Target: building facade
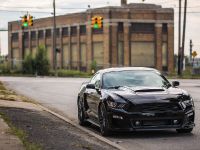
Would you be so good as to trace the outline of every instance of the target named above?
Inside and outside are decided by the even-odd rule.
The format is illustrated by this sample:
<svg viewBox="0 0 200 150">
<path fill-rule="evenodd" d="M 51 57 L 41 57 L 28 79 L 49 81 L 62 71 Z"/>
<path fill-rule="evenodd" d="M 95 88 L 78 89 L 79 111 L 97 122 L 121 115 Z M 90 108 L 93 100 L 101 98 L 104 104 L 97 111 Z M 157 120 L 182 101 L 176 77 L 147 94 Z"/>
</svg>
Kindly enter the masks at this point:
<svg viewBox="0 0 200 150">
<path fill-rule="evenodd" d="M 60 53 L 56 53 L 53 49 L 53 17 L 38 19 L 34 20 L 34 25 L 25 29 L 22 31 L 20 21 L 9 22 L 8 26 L 9 42 L 9 58 L 12 62 L 12 67 L 20 66 L 20 64 L 28 54 L 36 55 L 37 47 L 42 44 L 46 46 L 48 58 L 52 67 L 54 66 L 56 60 L 58 68 L 82 70 L 83 71 L 90 71 L 91 65 L 93 61 L 97 61 L 98 68 L 103 68 L 121 66 L 137 66 L 154 67 L 161 71 L 173 72 L 174 68 L 174 11 L 170 8 L 163 8 L 159 5 L 149 4 L 139 4 L 133 3 L 127 4 L 126 0 L 121 0 L 121 6 L 113 6 L 91 9 L 84 12 L 69 14 L 60 16 L 56 16 L 56 47 L 60 49 Z M 91 18 L 94 16 L 103 16 L 103 28 L 99 29 L 93 29 L 91 26 Z M 57 59 L 54 58 L 55 54 Z"/>
</svg>

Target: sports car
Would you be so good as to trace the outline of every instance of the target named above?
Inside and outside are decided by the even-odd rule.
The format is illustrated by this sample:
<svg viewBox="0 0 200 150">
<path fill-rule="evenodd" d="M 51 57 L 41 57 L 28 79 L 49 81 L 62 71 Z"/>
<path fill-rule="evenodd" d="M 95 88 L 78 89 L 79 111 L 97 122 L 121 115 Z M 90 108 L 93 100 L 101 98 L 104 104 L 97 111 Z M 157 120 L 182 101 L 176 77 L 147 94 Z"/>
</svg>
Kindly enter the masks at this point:
<svg viewBox="0 0 200 150">
<path fill-rule="evenodd" d="M 81 87 L 77 97 L 78 115 L 79 124 L 84 126 L 90 123 L 100 127 L 101 135 L 106 136 L 114 131 L 128 131 L 167 129 L 174 129 L 180 133 L 188 133 L 192 131 L 195 125 L 194 122 L 195 118 L 194 101 L 189 93 L 179 87 L 179 81 L 174 81 L 171 83 L 156 69 L 141 67 L 124 67 L 120 68 L 110 68 L 97 71 L 89 82 L 84 82 Z"/>
</svg>

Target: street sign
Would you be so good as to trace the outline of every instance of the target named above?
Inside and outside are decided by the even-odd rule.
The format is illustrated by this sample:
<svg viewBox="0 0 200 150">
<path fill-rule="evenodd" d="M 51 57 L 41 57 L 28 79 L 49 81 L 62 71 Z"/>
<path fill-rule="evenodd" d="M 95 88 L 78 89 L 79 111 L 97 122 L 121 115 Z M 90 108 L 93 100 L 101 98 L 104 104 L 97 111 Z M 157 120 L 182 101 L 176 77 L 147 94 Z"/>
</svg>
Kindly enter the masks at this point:
<svg viewBox="0 0 200 150">
<path fill-rule="evenodd" d="M 198 55 L 196 51 L 193 51 L 192 54 L 193 58 L 194 58 Z"/>
</svg>

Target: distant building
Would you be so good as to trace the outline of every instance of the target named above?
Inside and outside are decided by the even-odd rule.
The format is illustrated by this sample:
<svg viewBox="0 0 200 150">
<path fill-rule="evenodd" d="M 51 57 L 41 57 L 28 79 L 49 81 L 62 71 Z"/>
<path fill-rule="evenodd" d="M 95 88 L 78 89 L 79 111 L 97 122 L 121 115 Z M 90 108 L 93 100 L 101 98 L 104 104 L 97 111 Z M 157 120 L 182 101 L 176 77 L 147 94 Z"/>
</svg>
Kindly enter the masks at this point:
<svg viewBox="0 0 200 150">
<path fill-rule="evenodd" d="M 173 72 L 174 68 L 174 12 L 172 8 L 163 8 L 159 5 L 149 4 L 139 4 L 133 3 L 127 4 L 127 0 L 122 0 L 122 6 L 112 6 L 90 9 L 84 12 L 62 15 L 56 17 L 57 31 L 57 48 L 61 48 L 61 53 L 57 53 L 57 63 L 59 68 L 74 69 L 86 71 L 90 71 L 91 63 L 95 60 L 97 63 L 99 68 L 103 68 L 119 66 L 140 66 L 153 67 L 163 71 Z M 34 56 L 36 53 L 38 45 L 45 44 L 51 65 L 53 67 L 55 63 L 53 57 L 55 53 L 52 48 L 53 18 L 51 17 L 34 20 L 34 26 L 27 29 L 21 30 L 21 22 L 19 21 L 9 22 L 8 26 L 9 42 L 9 59 L 12 60 L 12 65 L 19 65 L 26 56 L 30 53 Z M 96 15 L 102 16 L 104 24 L 102 29 L 93 29 L 91 26 L 91 18 Z"/>
</svg>

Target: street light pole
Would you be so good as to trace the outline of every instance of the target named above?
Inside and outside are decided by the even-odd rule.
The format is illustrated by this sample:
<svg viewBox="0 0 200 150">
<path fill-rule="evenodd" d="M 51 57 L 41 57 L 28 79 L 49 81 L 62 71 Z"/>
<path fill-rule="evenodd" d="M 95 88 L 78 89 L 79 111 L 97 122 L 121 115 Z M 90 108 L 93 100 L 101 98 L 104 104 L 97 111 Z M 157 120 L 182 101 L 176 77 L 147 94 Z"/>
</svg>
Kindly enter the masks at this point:
<svg viewBox="0 0 200 150">
<path fill-rule="evenodd" d="M 181 57 L 182 55 L 181 60 L 181 65 L 182 63 L 181 67 L 181 71 L 183 68 L 183 64 L 184 56 L 185 42 L 185 37 L 186 27 L 186 23 L 187 9 L 187 0 L 185 0 L 184 9 L 184 14 L 183 27 L 183 31 L 182 44 L 182 53 Z"/>
<path fill-rule="evenodd" d="M 56 11 L 55 7 L 56 9 L 55 4 L 55 0 L 53 0 L 53 63 L 54 61 L 53 66 L 54 67 L 56 76 L 57 76 L 57 63 L 56 48 Z"/>
<path fill-rule="evenodd" d="M 179 16 L 178 31 L 178 75 L 181 75 L 181 46 L 180 48 L 181 40 L 181 0 L 179 0 Z"/>
</svg>

